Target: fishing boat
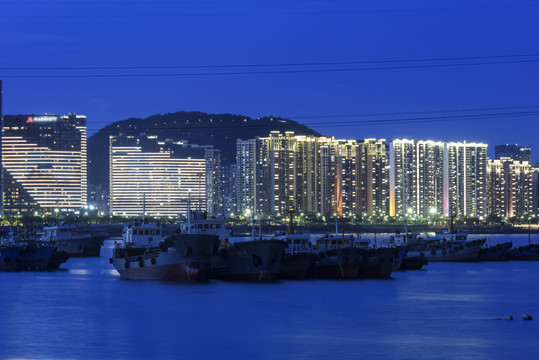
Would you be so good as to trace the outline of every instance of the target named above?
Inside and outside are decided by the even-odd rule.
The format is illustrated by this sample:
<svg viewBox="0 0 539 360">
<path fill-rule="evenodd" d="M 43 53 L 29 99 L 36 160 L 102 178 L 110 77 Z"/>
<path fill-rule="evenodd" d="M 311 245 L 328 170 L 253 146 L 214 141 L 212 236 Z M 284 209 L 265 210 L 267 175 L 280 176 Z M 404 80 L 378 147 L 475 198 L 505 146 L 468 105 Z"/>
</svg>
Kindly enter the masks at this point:
<svg viewBox="0 0 539 360">
<path fill-rule="evenodd" d="M 428 262 L 433 262 L 442 261 L 446 262 L 473 261 L 478 261 L 479 257 L 479 253 L 486 240 L 485 238 L 470 240 L 466 239 L 466 234 L 461 233 L 456 236 L 449 239 L 437 237 L 423 239 L 409 244 L 409 249 L 408 254 L 411 256 L 424 256 Z"/>
<path fill-rule="evenodd" d="M 497 244 L 493 246 L 489 246 L 481 248 L 478 260 L 481 261 L 502 261 L 509 260 L 510 256 L 510 251 L 513 245 L 512 242 L 504 242 L 506 243 Z"/>
<path fill-rule="evenodd" d="M 527 245 L 514 248 L 509 251 L 509 259 L 512 260 L 531 261 L 535 261 L 539 260 L 539 244 L 529 244 Z"/>
<path fill-rule="evenodd" d="M 204 281 L 209 278 L 210 262 L 210 257 L 214 250 L 215 244 L 218 244 L 218 237 L 214 235 L 190 234 L 184 234 L 176 233 L 176 229 L 168 228 L 159 223 L 144 221 L 127 226 L 123 234 L 121 243 L 116 244 L 110 262 L 119 273 L 121 278 L 130 279 L 185 281 Z"/>
<path fill-rule="evenodd" d="M 164 280 L 177 281 L 207 281 L 210 273 L 210 259 L 219 245 L 218 235 L 195 233 L 193 227 L 188 224 L 185 234 L 178 228 L 169 228 L 157 222 L 151 222 L 144 218 L 144 199 L 143 201 L 143 214 L 142 221 L 125 227 L 121 243 L 116 244 L 110 262 L 118 272 L 123 279 Z M 190 213 L 190 204 L 188 200 L 188 213 Z"/>
<path fill-rule="evenodd" d="M 1 270 L 37 270 L 58 269 L 62 263 L 66 262 L 69 257 L 67 253 L 63 251 L 58 251 L 56 247 L 37 243 L 34 239 L 21 237 L 18 227 L 14 226 L 9 226 L 1 228 L 0 267 Z"/>
<path fill-rule="evenodd" d="M 407 257 L 417 257 L 424 258 L 428 262 L 433 262 L 442 261 L 447 262 L 470 261 L 478 261 L 480 251 L 487 238 L 482 238 L 471 240 L 467 240 L 468 234 L 464 232 L 443 231 L 445 232 L 431 236 L 426 236 L 423 238 L 415 233 L 408 233 L 405 225 L 405 233 L 400 237 L 398 233 L 389 238 L 396 243 L 400 243 L 408 245 L 408 252 Z M 415 260 L 415 264 L 419 264 L 421 260 Z"/>
<path fill-rule="evenodd" d="M 106 235 L 100 233 L 94 234 L 78 227 L 74 225 L 60 224 L 59 225 L 47 226 L 36 232 L 36 241 L 44 245 L 55 246 L 60 251 L 65 251 L 71 257 L 98 256 L 100 255 L 100 250 Z"/>
<path fill-rule="evenodd" d="M 406 247 L 380 247 L 376 248 L 368 248 L 363 260 L 360 264 L 358 271 L 358 278 L 371 278 L 380 279 L 389 278 L 395 268 L 395 259 L 399 258 L 399 256 L 404 257 L 406 251 Z"/>
<path fill-rule="evenodd" d="M 355 239 L 351 236 L 339 236 L 327 235 L 318 239 L 317 238 L 315 251 L 316 257 L 316 266 L 315 273 L 317 278 L 324 279 L 353 279 L 357 278 L 360 265 L 363 262 L 366 250 L 360 247 L 355 247 Z"/>
<path fill-rule="evenodd" d="M 204 231 L 212 231 L 219 234 L 220 244 L 211 260 L 211 278 L 223 280 L 256 281 L 262 281 L 275 280 L 279 278 L 280 268 L 283 252 L 287 242 L 273 238 L 264 238 L 260 235 L 255 238 L 255 230 L 254 211 L 252 222 L 252 233 L 249 240 L 231 242 L 229 238 L 230 232 L 227 228 L 225 231 L 225 223 L 224 219 L 212 218 L 193 212 L 193 217 L 198 220 L 192 221 L 197 227 L 193 230 L 197 233 Z"/>
<path fill-rule="evenodd" d="M 286 245 L 281 261 L 280 272 L 280 278 L 298 280 L 302 280 L 313 276 L 315 264 L 315 258 L 313 251 L 310 234 L 306 232 L 302 232 L 293 228 L 293 216 L 294 210 L 289 210 L 289 221 L 288 232 L 287 234 L 275 237 L 275 239 L 284 241 Z"/>
<path fill-rule="evenodd" d="M 222 241 L 217 255 L 212 260 L 212 277 L 217 279 L 230 280 L 263 281 L 279 279 L 281 264 L 281 258 L 287 242 L 281 240 L 260 238 L 255 240 L 241 241 L 230 243 L 228 240 Z"/>
<path fill-rule="evenodd" d="M 284 241 L 286 245 L 281 261 L 280 272 L 280 277 L 284 279 L 289 279 L 302 280 L 312 276 L 314 271 L 315 261 L 312 245 L 309 234 L 289 234 L 277 237 L 275 239 Z"/>
</svg>

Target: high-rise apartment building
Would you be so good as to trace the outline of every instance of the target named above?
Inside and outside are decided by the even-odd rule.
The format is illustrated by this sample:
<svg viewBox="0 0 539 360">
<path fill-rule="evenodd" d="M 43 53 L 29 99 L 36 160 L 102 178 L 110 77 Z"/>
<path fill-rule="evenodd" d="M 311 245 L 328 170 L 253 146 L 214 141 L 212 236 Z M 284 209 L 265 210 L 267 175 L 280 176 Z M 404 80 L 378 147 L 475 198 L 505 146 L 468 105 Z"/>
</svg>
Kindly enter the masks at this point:
<svg viewBox="0 0 539 360">
<path fill-rule="evenodd" d="M 360 213 L 360 173 L 361 145 L 355 140 L 340 140 L 332 138 L 320 138 L 320 208 L 319 212 L 325 214 L 332 212 L 339 215 L 348 214 L 356 214 Z"/>
<path fill-rule="evenodd" d="M 443 215 L 443 191 L 444 179 L 443 175 L 444 155 L 444 143 L 427 140 L 416 140 L 398 139 L 392 141 L 390 148 L 390 216 L 406 215 L 410 216 L 430 217 Z"/>
<path fill-rule="evenodd" d="M 298 213 L 313 214 L 361 214 L 365 213 L 385 215 L 387 207 L 387 169 L 385 141 L 368 140 L 364 142 L 353 140 L 338 140 L 334 138 L 296 135 L 292 132 L 281 133 L 275 130 L 266 137 L 261 137 L 251 140 L 237 140 L 237 189 L 239 210 L 254 209 L 257 214 L 286 214 L 291 207 Z"/>
<path fill-rule="evenodd" d="M 466 143 L 446 143 L 433 141 L 398 139 L 391 142 L 390 151 L 390 216 L 418 216 L 424 218 L 443 215 L 466 216 L 485 216 L 486 209 L 486 144 Z"/>
<path fill-rule="evenodd" d="M 192 206 L 202 210 L 207 210 L 207 180 L 206 154 L 204 147 L 188 146 L 180 142 L 159 142 L 155 136 L 110 136 L 110 210 L 112 215 L 141 216 L 144 202 L 147 215 L 176 217 L 187 214 L 187 201 L 190 197 Z"/>
<path fill-rule="evenodd" d="M 209 215 L 216 216 L 224 215 L 225 211 L 223 201 L 224 197 L 222 185 L 221 166 L 221 151 L 210 146 L 203 146 L 204 150 L 204 156 L 206 163 L 206 178 L 207 210 Z"/>
<path fill-rule="evenodd" d="M 86 116 L 71 113 L 67 115 L 4 115 L 2 139 L 3 185 L 4 209 L 6 214 L 49 214 L 79 211 L 87 202 L 87 147 Z"/>
<path fill-rule="evenodd" d="M 236 212 L 243 213 L 247 210 L 251 211 L 254 206 L 255 188 L 255 159 L 256 155 L 255 151 L 256 145 L 256 139 L 252 139 L 246 140 L 238 139 L 236 145 L 236 174 L 235 179 L 236 183 L 235 187 L 236 191 Z M 269 162 L 269 159 L 262 159 L 266 162 Z"/>
<path fill-rule="evenodd" d="M 223 215 L 230 216 L 236 212 L 236 199 L 237 201 L 236 192 L 236 177 L 237 173 L 236 168 L 236 164 L 226 164 L 221 166 L 221 179 L 224 207 Z"/>
<path fill-rule="evenodd" d="M 390 161 L 390 195 L 389 216 L 396 216 L 417 215 L 418 204 L 417 193 L 417 148 L 414 140 L 402 139 L 391 140 L 389 153 Z"/>
<path fill-rule="evenodd" d="M 366 214 L 370 216 L 387 216 L 389 207 L 389 169 L 387 155 L 387 145 L 384 139 L 377 140 L 375 139 L 366 139 L 359 142 L 359 189 L 359 207 L 358 212 L 362 214 Z"/>
<path fill-rule="evenodd" d="M 416 144 L 417 148 L 417 188 L 416 186 L 418 208 L 416 212 L 419 216 L 424 218 L 436 216 L 440 216 L 444 214 L 443 190 L 444 180 L 444 142 L 418 140 Z"/>
<path fill-rule="evenodd" d="M 529 162 L 517 161 L 507 157 L 495 160 L 490 160 L 488 168 L 488 213 L 506 217 L 521 216 L 530 216 L 534 214 L 534 172 Z"/>
<path fill-rule="evenodd" d="M 317 137 L 309 136 L 304 136 L 296 135 L 293 143 L 294 149 L 294 196 L 296 211 L 299 213 L 313 214 L 319 212 L 319 206 L 320 200 L 318 196 L 320 187 L 320 142 Z"/>
<path fill-rule="evenodd" d="M 478 217 L 483 217 L 487 215 L 487 208 L 486 204 L 487 196 L 487 144 L 480 143 L 454 142 L 450 142 L 446 144 L 446 188 L 445 206 L 448 215 L 459 217 L 467 216 Z"/>
<path fill-rule="evenodd" d="M 489 159 L 487 169 L 487 213 L 488 215 L 492 214 L 500 216 L 506 216 L 506 210 L 507 206 L 506 199 L 506 180 L 504 162 L 500 159 L 493 160 Z M 510 158 L 502 158 L 506 160 Z"/>
</svg>

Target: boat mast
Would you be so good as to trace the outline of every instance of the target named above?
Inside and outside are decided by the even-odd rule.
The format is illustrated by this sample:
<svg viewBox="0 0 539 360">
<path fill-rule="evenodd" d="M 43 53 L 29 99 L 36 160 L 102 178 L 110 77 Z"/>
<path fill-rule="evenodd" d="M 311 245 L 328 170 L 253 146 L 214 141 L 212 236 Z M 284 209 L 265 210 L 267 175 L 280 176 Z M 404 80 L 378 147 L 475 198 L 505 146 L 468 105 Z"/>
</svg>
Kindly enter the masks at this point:
<svg viewBox="0 0 539 360">
<path fill-rule="evenodd" d="M 288 210 L 289 214 L 289 215 L 288 234 L 293 234 L 294 232 L 293 227 L 294 229 L 293 219 L 293 215 L 295 211 L 293 208 L 293 207 Z"/>
<path fill-rule="evenodd" d="M 254 207 L 253 210 L 251 213 L 252 217 L 251 215 L 252 223 L 252 232 L 251 237 L 253 241 L 255 237 L 255 220 Z"/>
</svg>

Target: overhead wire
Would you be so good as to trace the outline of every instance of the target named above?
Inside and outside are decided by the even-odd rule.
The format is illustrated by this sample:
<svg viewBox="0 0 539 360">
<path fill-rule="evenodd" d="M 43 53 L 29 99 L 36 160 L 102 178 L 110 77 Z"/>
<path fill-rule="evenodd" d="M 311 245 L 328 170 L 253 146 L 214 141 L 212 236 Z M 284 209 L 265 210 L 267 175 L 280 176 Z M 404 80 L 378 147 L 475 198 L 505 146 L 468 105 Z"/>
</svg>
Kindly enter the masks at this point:
<svg viewBox="0 0 539 360">
<path fill-rule="evenodd" d="M 393 119 L 363 120 L 341 121 L 330 121 L 301 124 L 310 128 L 339 127 L 367 126 L 378 125 L 401 124 L 414 123 L 437 123 L 455 121 L 480 120 L 539 116 L 539 108 L 534 111 L 510 112 L 488 113 L 471 114 L 450 116 L 420 117 L 397 118 Z M 194 122 L 183 125 L 172 125 L 167 124 L 166 128 L 153 127 L 147 126 L 148 124 L 140 124 L 147 125 L 142 129 L 132 128 L 120 128 L 120 124 L 110 124 L 97 131 L 112 132 L 138 132 L 152 130 L 164 130 L 168 131 L 173 130 L 183 130 L 188 132 L 227 129 L 234 129 L 238 128 L 239 124 L 229 125 L 195 125 L 198 123 Z M 248 124 L 249 128 L 265 128 L 269 124 L 256 124 L 252 122 Z M 289 120 L 279 117 L 275 117 L 275 120 Z M 143 122 L 146 119 L 138 119 Z"/>
<path fill-rule="evenodd" d="M 468 66 L 519 63 L 524 63 L 539 62 L 539 59 L 528 59 L 526 60 L 514 60 L 485 62 L 465 63 L 440 64 L 418 65 L 392 66 L 353 68 L 318 69 L 296 70 L 276 70 L 254 71 L 219 72 L 179 73 L 129 74 L 61 74 L 33 75 L 0 75 L 3 78 L 124 78 L 147 77 L 173 77 L 196 76 L 251 75 L 278 74 L 305 73 L 319 73 L 338 72 L 361 71 L 384 70 L 411 69 L 445 67 Z"/>
<path fill-rule="evenodd" d="M 50 67 L 40 67 L 36 66 L 28 67 L 23 67 L 19 66 L 13 67 L 0 66 L 0 70 L 124 70 L 147 69 L 185 69 L 208 68 L 230 68 L 253 67 L 288 67 L 311 66 L 346 65 L 369 64 L 392 63 L 423 62 L 446 61 L 475 60 L 508 58 L 527 57 L 539 57 L 539 53 L 528 53 L 526 54 L 494 55 L 480 56 L 454 57 L 425 58 L 405 59 L 394 59 L 354 61 L 313 62 L 270 63 L 254 64 L 222 64 L 200 65 L 160 65 L 138 66 L 78 66 L 68 67 L 64 66 Z"/>
</svg>

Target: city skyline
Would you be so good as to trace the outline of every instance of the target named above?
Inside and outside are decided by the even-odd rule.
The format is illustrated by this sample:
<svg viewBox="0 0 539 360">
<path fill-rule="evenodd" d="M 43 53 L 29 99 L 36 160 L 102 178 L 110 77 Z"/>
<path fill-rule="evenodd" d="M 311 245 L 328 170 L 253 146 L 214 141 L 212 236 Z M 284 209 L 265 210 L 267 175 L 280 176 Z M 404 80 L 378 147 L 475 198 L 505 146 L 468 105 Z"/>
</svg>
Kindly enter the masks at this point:
<svg viewBox="0 0 539 360">
<path fill-rule="evenodd" d="M 539 14 L 539 6 L 521 1 L 475 2 L 471 4 L 456 4 L 448 0 L 432 4 L 425 1 L 401 2 L 303 1 L 267 1 L 136 2 L 115 1 L 107 4 L 69 1 L 58 3 L 32 0 L 29 7 L 14 1 L 3 5 L 0 44 L 8 56 L 0 58 L 0 78 L 4 80 L 4 114 L 82 113 L 88 116 L 88 134 L 114 121 L 182 110 L 242 114 L 255 118 L 272 114 L 298 121 L 328 136 L 339 138 L 418 138 L 457 142 L 469 139 L 488 144 L 516 144 L 538 148 L 534 133 L 539 106 L 536 102 L 538 90 L 539 56 L 532 45 L 539 32 L 535 20 Z M 492 145 L 488 155 L 494 158 Z"/>
</svg>

